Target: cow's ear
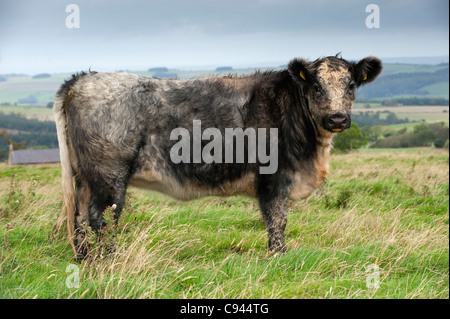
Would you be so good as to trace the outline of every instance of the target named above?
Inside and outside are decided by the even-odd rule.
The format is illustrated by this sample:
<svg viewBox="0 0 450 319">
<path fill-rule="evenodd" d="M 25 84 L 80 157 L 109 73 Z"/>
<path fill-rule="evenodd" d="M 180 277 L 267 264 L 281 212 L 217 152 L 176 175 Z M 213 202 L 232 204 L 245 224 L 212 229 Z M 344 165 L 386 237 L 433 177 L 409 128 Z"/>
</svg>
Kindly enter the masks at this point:
<svg viewBox="0 0 450 319">
<path fill-rule="evenodd" d="M 302 59 L 294 59 L 288 63 L 288 70 L 291 76 L 292 77 L 301 83 L 312 83 L 313 81 L 313 76 L 310 70 L 311 61 L 310 63 L 309 61 Z"/>
<path fill-rule="evenodd" d="M 366 57 L 357 63 L 354 68 L 354 75 L 355 81 L 358 86 L 366 84 L 371 82 L 375 80 L 381 72 L 383 68 L 381 60 L 375 57 Z"/>
</svg>

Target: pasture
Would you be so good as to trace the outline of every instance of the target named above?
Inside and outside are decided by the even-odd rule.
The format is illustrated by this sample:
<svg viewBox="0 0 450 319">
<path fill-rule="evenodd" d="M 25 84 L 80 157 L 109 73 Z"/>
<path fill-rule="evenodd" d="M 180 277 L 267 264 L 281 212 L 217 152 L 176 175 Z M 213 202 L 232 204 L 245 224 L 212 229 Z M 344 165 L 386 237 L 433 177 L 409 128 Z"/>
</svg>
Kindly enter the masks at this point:
<svg viewBox="0 0 450 319">
<path fill-rule="evenodd" d="M 62 232 L 53 237 L 53 227 L 61 206 L 60 166 L 22 166 L 10 167 L 0 163 L 0 298 L 384 298 L 449 298 L 449 154 L 430 149 L 386 150 L 377 149 L 332 156 L 331 173 L 324 186 L 308 200 L 290 203 L 286 233 L 288 252 L 280 255 L 267 253 L 267 234 L 255 200 L 242 197 L 219 198 L 211 197 L 189 202 L 179 202 L 155 193 L 129 188 L 126 205 L 117 228 L 110 222 L 100 242 L 91 234 L 92 249 L 88 259 L 79 263 L 72 261 L 72 251 Z"/>
<path fill-rule="evenodd" d="M 387 107 L 376 106 L 371 108 L 353 108 L 352 113 L 361 112 L 386 112 L 386 111 L 390 112 L 395 113 L 398 118 L 403 119 L 407 118 L 412 122 L 419 122 L 423 121 L 428 122 L 445 122 L 448 126 L 449 118 L 449 106 L 409 106 Z"/>
</svg>

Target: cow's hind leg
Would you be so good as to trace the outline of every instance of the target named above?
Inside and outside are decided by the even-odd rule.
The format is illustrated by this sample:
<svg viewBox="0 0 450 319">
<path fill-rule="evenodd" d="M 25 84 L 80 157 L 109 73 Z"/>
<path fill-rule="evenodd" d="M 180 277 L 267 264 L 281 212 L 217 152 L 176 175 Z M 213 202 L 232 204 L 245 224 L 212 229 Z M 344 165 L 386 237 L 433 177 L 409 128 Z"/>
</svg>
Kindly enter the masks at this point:
<svg viewBox="0 0 450 319">
<path fill-rule="evenodd" d="M 107 208 L 115 205 L 113 217 L 116 223 L 123 208 L 125 202 L 126 188 L 125 178 L 117 178 L 113 180 L 108 180 L 96 178 L 91 174 L 86 177 L 78 175 L 75 177 L 76 193 L 75 230 L 75 235 L 74 242 L 76 253 L 76 259 L 79 260 L 86 258 L 89 250 L 89 245 L 87 236 L 90 228 L 97 234 L 99 240 L 101 237 L 101 231 L 106 224 L 105 222 L 104 213 Z"/>
<path fill-rule="evenodd" d="M 86 235 L 90 222 L 89 219 L 89 210 L 91 195 L 91 190 L 86 180 L 83 177 L 77 176 L 75 178 L 76 191 L 76 195 L 75 224 L 75 233 L 74 244 L 76 252 L 76 259 L 80 260 L 85 258 L 88 251 L 88 245 Z"/>
<path fill-rule="evenodd" d="M 101 230 L 106 226 L 104 215 L 105 211 L 108 207 L 113 209 L 114 213 L 113 218 L 117 224 L 118 219 L 123 208 L 125 202 L 126 188 L 125 186 L 112 186 L 104 188 L 101 187 L 96 189 L 95 193 L 92 194 L 90 205 L 89 214 L 90 223 L 93 230 L 98 233 Z"/>
<path fill-rule="evenodd" d="M 110 243 L 115 239 L 115 229 L 121 212 L 124 206 L 127 186 L 127 175 L 121 176 L 117 174 L 111 174 L 112 178 L 107 177 L 95 179 L 92 188 L 93 189 L 90 202 L 89 211 L 89 219 L 91 228 L 93 229 L 98 236 L 98 240 L 102 241 L 105 239 Z M 112 217 L 113 221 L 107 225 L 108 220 L 105 215 L 107 209 L 113 210 L 113 216 L 107 216 Z M 113 247 L 108 247 L 108 250 L 113 250 Z M 108 238 L 102 238 L 106 235 Z M 104 226 L 108 226 L 107 230 Z"/>
</svg>

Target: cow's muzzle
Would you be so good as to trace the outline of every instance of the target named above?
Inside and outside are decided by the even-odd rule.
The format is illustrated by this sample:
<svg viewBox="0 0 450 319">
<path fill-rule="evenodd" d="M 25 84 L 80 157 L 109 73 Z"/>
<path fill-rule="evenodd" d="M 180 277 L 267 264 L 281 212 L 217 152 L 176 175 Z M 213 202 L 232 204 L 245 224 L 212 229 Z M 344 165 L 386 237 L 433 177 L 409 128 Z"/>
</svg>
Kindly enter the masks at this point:
<svg viewBox="0 0 450 319">
<path fill-rule="evenodd" d="M 351 120 L 349 115 L 341 113 L 338 113 L 330 115 L 324 117 L 323 120 L 323 127 L 328 130 L 335 133 L 341 132 L 345 129 L 349 128 L 351 124 Z"/>
</svg>

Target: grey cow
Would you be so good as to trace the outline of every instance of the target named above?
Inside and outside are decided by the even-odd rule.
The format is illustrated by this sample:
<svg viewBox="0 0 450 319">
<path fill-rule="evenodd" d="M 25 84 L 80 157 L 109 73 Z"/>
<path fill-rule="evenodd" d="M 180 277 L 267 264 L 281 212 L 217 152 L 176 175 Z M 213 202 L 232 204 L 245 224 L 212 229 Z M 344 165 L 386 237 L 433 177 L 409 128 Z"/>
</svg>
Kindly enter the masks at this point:
<svg viewBox="0 0 450 319">
<path fill-rule="evenodd" d="M 75 75 L 61 86 L 56 95 L 54 106 L 62 166 L 63 206 L 60 222 L 67 217 L 68 234 L 77 259 L 85 258 L 88 248 L 81 227 L 88 225 L 97 232 L 104 226 L 103 213 L 106 207 L 113 206 L 116 219 L 120 216 L 128 186 L 133 185 L 158 191 L 182 200 L 188 200 L 204 196 L 228 196 L 240 194 L 257 198 L 269 237 L 269 250 L 286 251 L 284 232 L 286 226 L 288 200 L 305 198 L 322 185 L 329 172 L 330 151 L 333 137 L 350 126 L 350 116 L 356 88 L 374 80 L 382 70 L 382 62 L 373 56 L 354 63 L 338 57 L 331 56 L 312 61 L 293 59 L 286 69 L 280 71 L 258 72 L 248 76 L 208 77 L 194 80 L 156 79 L 125 73 L 83 73 Z M 267 154 L 271 150 L 276 155 L 269 164 Z"/>
</svg>

